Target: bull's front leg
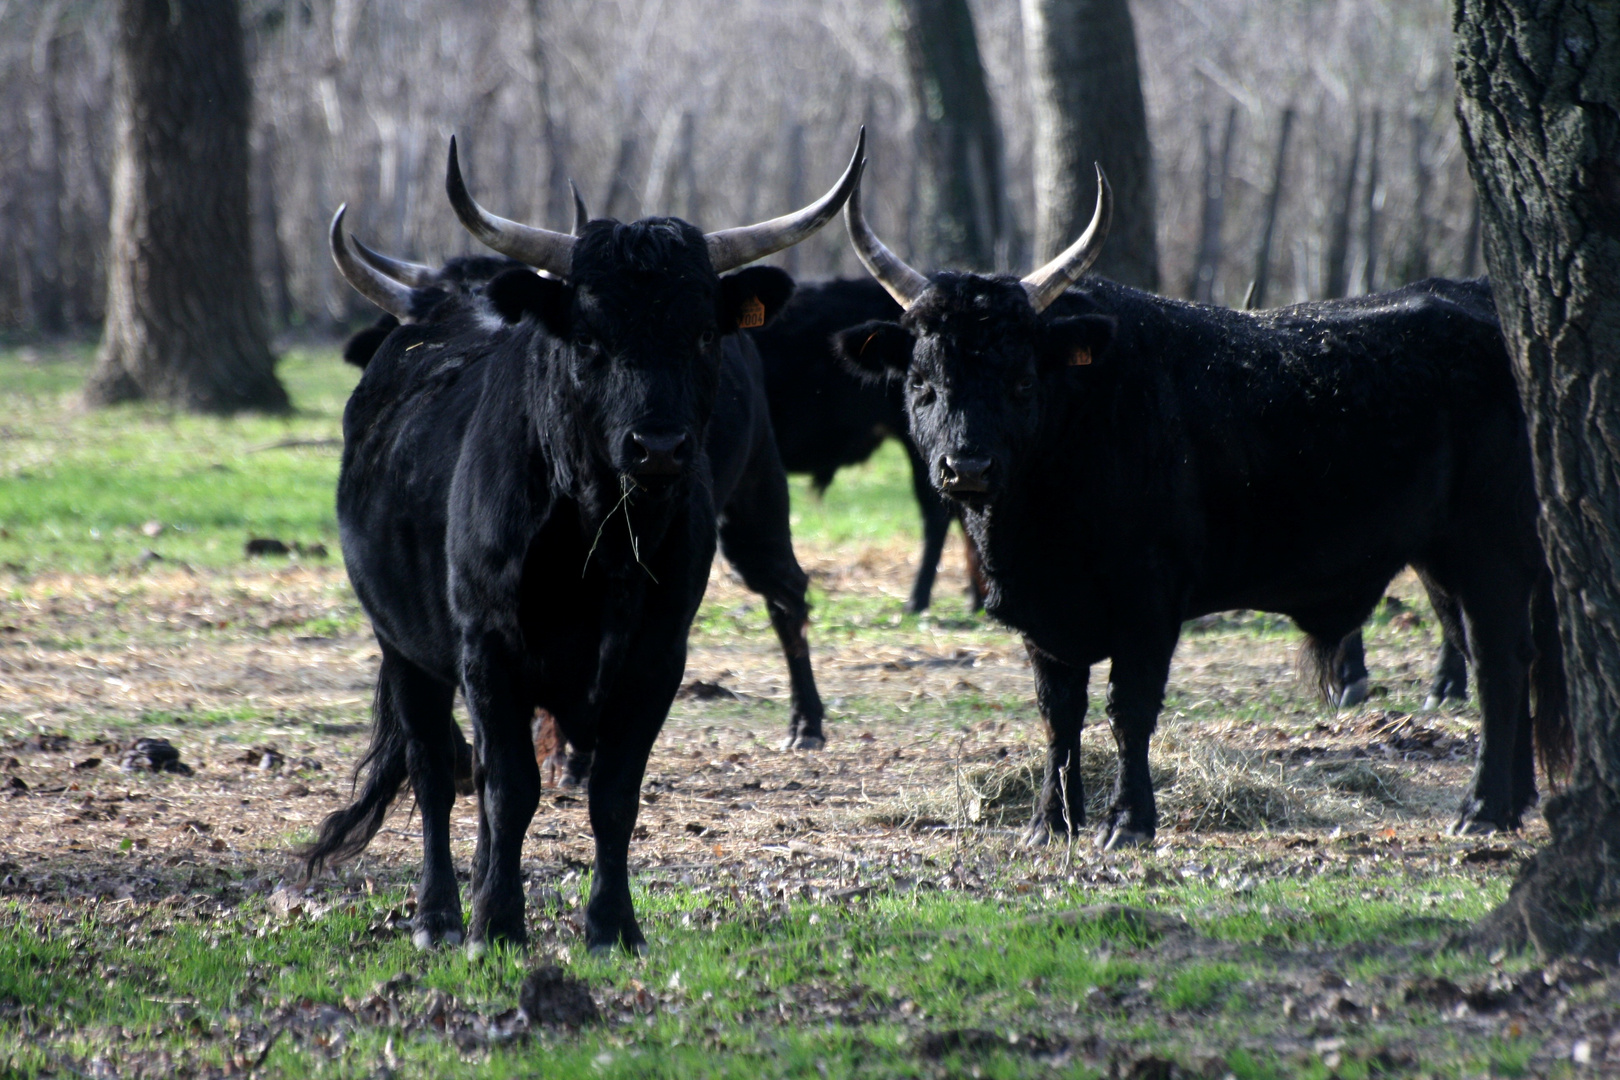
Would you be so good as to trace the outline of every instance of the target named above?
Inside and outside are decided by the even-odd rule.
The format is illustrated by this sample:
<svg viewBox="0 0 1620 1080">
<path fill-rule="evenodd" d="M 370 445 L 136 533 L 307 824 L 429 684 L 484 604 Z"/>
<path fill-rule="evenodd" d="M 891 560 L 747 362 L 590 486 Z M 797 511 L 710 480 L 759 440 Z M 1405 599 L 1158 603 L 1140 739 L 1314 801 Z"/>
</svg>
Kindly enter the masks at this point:
<svg viewBox="0 0 1620 1080">
<path fill-rule="evenodd" d="M 1172 632 L 1166 641 L 1138 641 L 1115 650 L 1107 693 L 1108 720 L 1118 748 L 1119 772 L 1114 799 L 1098 833 L 1097 845 L 1105 850 L 1146 844 L 1156 836 L 1157 814 L 1149 767 L 1149 742 L 1156 725 L 1176 639 Z"/>
<path fill-rule="evenodd" d="M 526 941 L 524 896 L 521 863 L 522 843 L 539 801 L 540 779 L 531 739 L 530 718 L 533 708 L 521 685 L 523 659 L 520 649 L 501 632 L 485 631 L 467 634 L 463 644 L 462 673 L 464 695 L 475 731 L 480 822 L 474 874 L 469 949 L 476 956 L 493 940 Z"/>
<path fill-rule="evenodd" d="M 1025 644 L 1033 666 L 1038 706 L 1047 731 L 1048 747 L 1044 778 L 1026 839 L 1026 846 L 1044 845 L 1054 835 L 1073 839 L 1085 821 L 1085 799 L 1080 767 L 1080 741 L 1087 704 L 1089 667 L 1065 664 L 1026 639 Z"/>
</svg>

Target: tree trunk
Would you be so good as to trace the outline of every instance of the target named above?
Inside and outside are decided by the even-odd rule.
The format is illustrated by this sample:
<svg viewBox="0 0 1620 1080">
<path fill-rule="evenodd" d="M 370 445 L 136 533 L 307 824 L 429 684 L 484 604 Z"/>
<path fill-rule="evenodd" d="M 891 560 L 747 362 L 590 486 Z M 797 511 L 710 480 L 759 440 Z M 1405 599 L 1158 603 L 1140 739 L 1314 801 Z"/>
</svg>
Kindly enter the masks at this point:
<svg viewBox="0 0 1620 1080">
<path fill-rule="evenodd" d="M 1341 175 L 1332 216 L 1324 273 L 1325 298 L 1339 298 L 1347 295 L 1349 283 L 1348 261 L 1353 203 L 1358 170 L 1362 128 L 1359 112 L 1354 127 L 1348 161 Z"/>
<path fill-rule="evenodd" d="M 1264 308 L 1269 285 L 1272 246 L 1286 172 L 1287 154 L 1295 111 L 1290 104 L 1282 114 L 1275 157 L 1273 178 L 1265 206 L 1262 233 L 1256 257 L 1256 266 L 1245 308 Z"/>
<path fill-rule="evenodd" d="M 1376 291 L 1378 284 L 1377 268 L 1379 243 L 1378 236 L 1379 203 L 1378 199 L 1380 155 L 1381 112 L 1375 108 L 1372 114 L 1366 186 L 1364 190 L 1364 246 L 1365 256 L 1361 285 L 1363 294 L 1370 294 Z"/>
<path fill-rule="evenodd" d="M 545 0 L 529 0 L 530 58 L 534 74 L 534 86 L 537 109 L 540 115 L 541 142 L 545 150 L 545 164 L 540 219 L 553 229 L 572 229 L 573 205 L 568 186 L 567 138 L 560 116 L 561 111 L 559 97 L 554 91 L 545 46 Z"/>
<path fill-rule="evenodd" d="M 1432 186 L 1432 172 L 1425 149 L 1428 138 L 1428 127 L 1422 116 L 1414 115 L 1410 120 L 1412 145 L 1411 172 L 1413 193 L 1412 206 L 1413 221 L 1400 274 L 1401 283 L 1424 279 L 1430 276 L 1430 227 L 1428 206 L 1430 190 Z"/>
<path fill-rule="evenodd" d="M 275 374 L 252 257 L 248 175 L 249 95 L 242 34 L 236 0 L 118 0 L 117 10 L 115 118 L 117 142 L 104 336 L 85 396 L 96 405 L 146 398 L 197 411 L 286 410 L 290 403 Z"/>
<path fill-rule="evenodd" d="M 34 43 L 32 65 L 40 98 L 30 112 L 30 156 L 35 167 L 33 249 L 33 323 L 40 332 L 57 335 L 66 329 L 63 259 L 64 237 L 62 207 L 67 195 L 63 181 L 62 159 L 68 150 L 65 141 L 59 83 L 61 63 L 60 18 L 62 3 L 54 0 L 47 7 Z"/>
<path fill-rule="evenodd" d="M 996 246 L 1005 231 L 1001 138 L 991 102 L 967 0 L 897 0 L 898 20 L 919 117 L 921 161 L 922 262 L 931 268 L 956 267 L 980 271 L 995 270 Z"/>
<path fill-rule="evenodd" d="M 1229 175 L 1238 111 L 1234 104 L 1229 109 L 1219 151 L 1213 148 L 1211 125 L 1206 121 L 1202 126 L 1204 168 L 1200 239 L 1186 291 L 1189 298 L 1204 304 L 1213 303 L 1222 255 L 1222 231 L 1224 222 L 1225 190 Z"/>
<path fill-rule="evenodd" d="M 1034 160 L 1036 211 L 1035 262 L 1051 259 L 1079 236 L 1091 219 L 1096 200 L 1095 162 L 1103 167 L 1117 200 L 1109 239 L 1093 271 L 1122 283 L 1154 291 L 1159 288 L 1154 177 L 1134 28 L 1127 0 L 1022 0 L 1022 10 L 1034 113 Z"/>
<path fill-rule="evenodd" d="M 1517 946 L 1532 942 L 1544 956 L 1579 951 L 1613 963 L 1620 940 L 1620 485 L 1620 254 L 1620 10 L 1605 0 L 1455 0 L 1454 17 L 1459 122 L 1481 206 L 1486 260 L 1529 427 L 1542 513 L 1541 531 L 1553 578 L 1575 735 L 1575 763 L 1569 787 L 1545 806 L 1552 841 L 1522 871 L 1507 901 L 1475 930 L 1478 944 Z"/>
</svg>

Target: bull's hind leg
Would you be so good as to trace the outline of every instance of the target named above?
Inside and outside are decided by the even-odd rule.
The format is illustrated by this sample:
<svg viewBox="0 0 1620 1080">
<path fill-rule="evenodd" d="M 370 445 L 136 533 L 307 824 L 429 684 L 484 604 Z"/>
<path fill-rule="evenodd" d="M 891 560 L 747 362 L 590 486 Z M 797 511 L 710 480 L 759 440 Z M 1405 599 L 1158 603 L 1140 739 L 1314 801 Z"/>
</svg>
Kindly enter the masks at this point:
<svg viewBox="0 0 1620 1080">
<path fill-rule="evenodd" d="M 719 529 L 720 548 L 749 588 L 764 598 L 789 671 L 791 700 L 790 724 L 783 748 L 812 750 L 824 747 L 823 722 L 825 711 L 814 680 L 807 637 L 809 607 L 806 596 L 809 581 L 793 553 L 789 521 L 789 505 L 785 474 L 777 463 L 774 468 L 756 467 L 757 482 L 742 485 L 727 504 Z"/>
<path fill-rule="evenodd" d="M 1458 564 L 1432 568 L 1439 583 L 1461 603 L 1468 643 L 1474 661 L 1482 718 L 1479 753 L 1473 777 L 1452 830 L 1457 833 L 1482 833 L 1519 829 L 1523 812 L 1535 803 L 1528 674 L 1534 651 L 1529 614 L 1530 595 L 1535 579 L 1504 559 L 1493 559 L 1487 555 L 1457 560 Z"/>
<path fill-rule="evenodd" d="M 422 671 L 385 644 L 379 678 L 390 706 L 396 710 L 405 739 L 407 769 L 423 824 L 423 861 L 412 940 L 419 948 L 430 948 L 442 943 L 459 945 L 463 935 L 463 917 L 451 851 L 449 823 L 456 792 L 456 775 L 459 750 L 465 744 L 452 716 L 454 687 Z"/>
<path fill-rule="evenodd" d="M 1026 638 L 1025 644 L 1032 663 L 1039 709 L 1047 730 L 1048 750 L 1043 780 L 1025 842 L 1029 846 L 1045 845 L 1053 834 L 1073 839 L 1085 822 L 1085 798 L 1080 766 L 1080 741 L 1086 709 L 1089 667 L 1069 665 L 1044 652 Z"/>
<path fill-rule="evenodd" d="M 1433 611 L 1442 629 L 1443 639 L 1435 673 L 1424 709 L 1433 712 L 1448 698 L 1462 703 L 1467 697 L 1467 664 L 1466 638 L 1461 608 L 1456 599 L 1431 581 L 1424 579 Z"/>
<path fill-rule="evenodd" d="M 462 666 L 463 690 L 475 730 L 480 825 L 469 937 L 470 949 L 478 954 L 490 940 L 526 941 L 521 857 L 523 840 L 539 801 L 540 777 L 533 747 L 530 723 L 534 703 L 523 693 L 519 681 L 524 668 L 522 656 L 497 633 L 489 632 L 464 638 Z"/>
<path fill-rule="evenodd" d="M 1334 683 L 1333 703 L 1342 708 L 1348 708 L 1364 702 L 1370 694 L 1370 677 L 1366 667 L 1364 642 L 1362 630 L 1358 628 L 1341 639 L 1332 657 L 1332 676 Z"/>
</svg>

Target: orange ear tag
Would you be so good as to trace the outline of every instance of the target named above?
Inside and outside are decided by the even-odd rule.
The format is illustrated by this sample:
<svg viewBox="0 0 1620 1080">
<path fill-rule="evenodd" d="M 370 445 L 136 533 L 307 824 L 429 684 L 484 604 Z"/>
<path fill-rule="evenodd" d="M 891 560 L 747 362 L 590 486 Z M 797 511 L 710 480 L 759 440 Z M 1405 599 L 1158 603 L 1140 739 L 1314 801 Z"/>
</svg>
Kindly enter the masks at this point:
<svg viewBox="0 0 1620 1080">
<path fill-rule="evenodd" d="M 1092 364 L 1092 355 L 1089 349 L 1081 347 L 1075 350 L 1070 359 L 1070 366 L 1086 366 Z"/>
<path fill-rule="evenodd" d="M 766 312 L 765 305 L 756 297 L 751 297 L 740 305 L 738 316 L 738 327 L 744 329 L 760 327 L 764 325 Z"/>
</svg>

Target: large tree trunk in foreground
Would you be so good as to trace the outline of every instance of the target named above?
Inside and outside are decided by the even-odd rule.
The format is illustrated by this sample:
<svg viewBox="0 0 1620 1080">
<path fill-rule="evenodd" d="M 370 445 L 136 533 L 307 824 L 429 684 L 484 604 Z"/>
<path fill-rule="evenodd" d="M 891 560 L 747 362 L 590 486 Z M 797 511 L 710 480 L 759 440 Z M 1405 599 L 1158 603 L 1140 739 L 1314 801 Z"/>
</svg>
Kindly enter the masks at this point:
<svg viewBox="0 0 1620 1080">
<path fill-rule="evenodd" d="M 197 411 L 285 410 L 289 399 L 276 377 L 252 258 L 248 176 L 249 92 L 236 0 L 119 0 L 116 61 L 116 154 L 104 337 L 85 394 L 96 405 L 146 398 Z"/>
<path fill-rule="evenodd" d="M 1115 193 L 1116 206 L 1109 238 L 1093 272 L 1128 285 L 1157 292 L 1159 285 L 1153 169 L 1135 35 L 1128 0 L 1023 0 L 1022 9 L 1034 112 L 1034 162 L 1036 203 L 1035 264 L 1054 257 L 1077 238 L 1092 218 L 1096 197 L 1094 162 L 1102 166 Z"/>
<path fill-rule="evenodd" d="M 1455 0 L 1454 22 L 1461 130 L 1482 206 L 1487 264 L 1530 427 L 1537 484 L 1543 504 L 1542 533 L 1553 575 L 1576 740 L 1574 772 L 1568 788 L 1546 804 L 1552 843 L 1526 866 L 1507 901 L 1475 931 L 1480 944 L 1516 946 L 1532 942 L 1544 956 L 1579 951 L 1613 964 L 1620 941 L 1620 517 L 1620 204 L 1620 10 L 1605 0 Z"/>
<path fill-rule="evenodd" d="M 968 0 L 898 0 L 898 20 L 919 115 L 921 169 L 920 217 L 924 230 L 919 261 L 931 270 L 951 267 L 981 271 L 996 270 L 997 244 L 1007 236 L 1001 140 L 980 55 Z"/>
</svg>

